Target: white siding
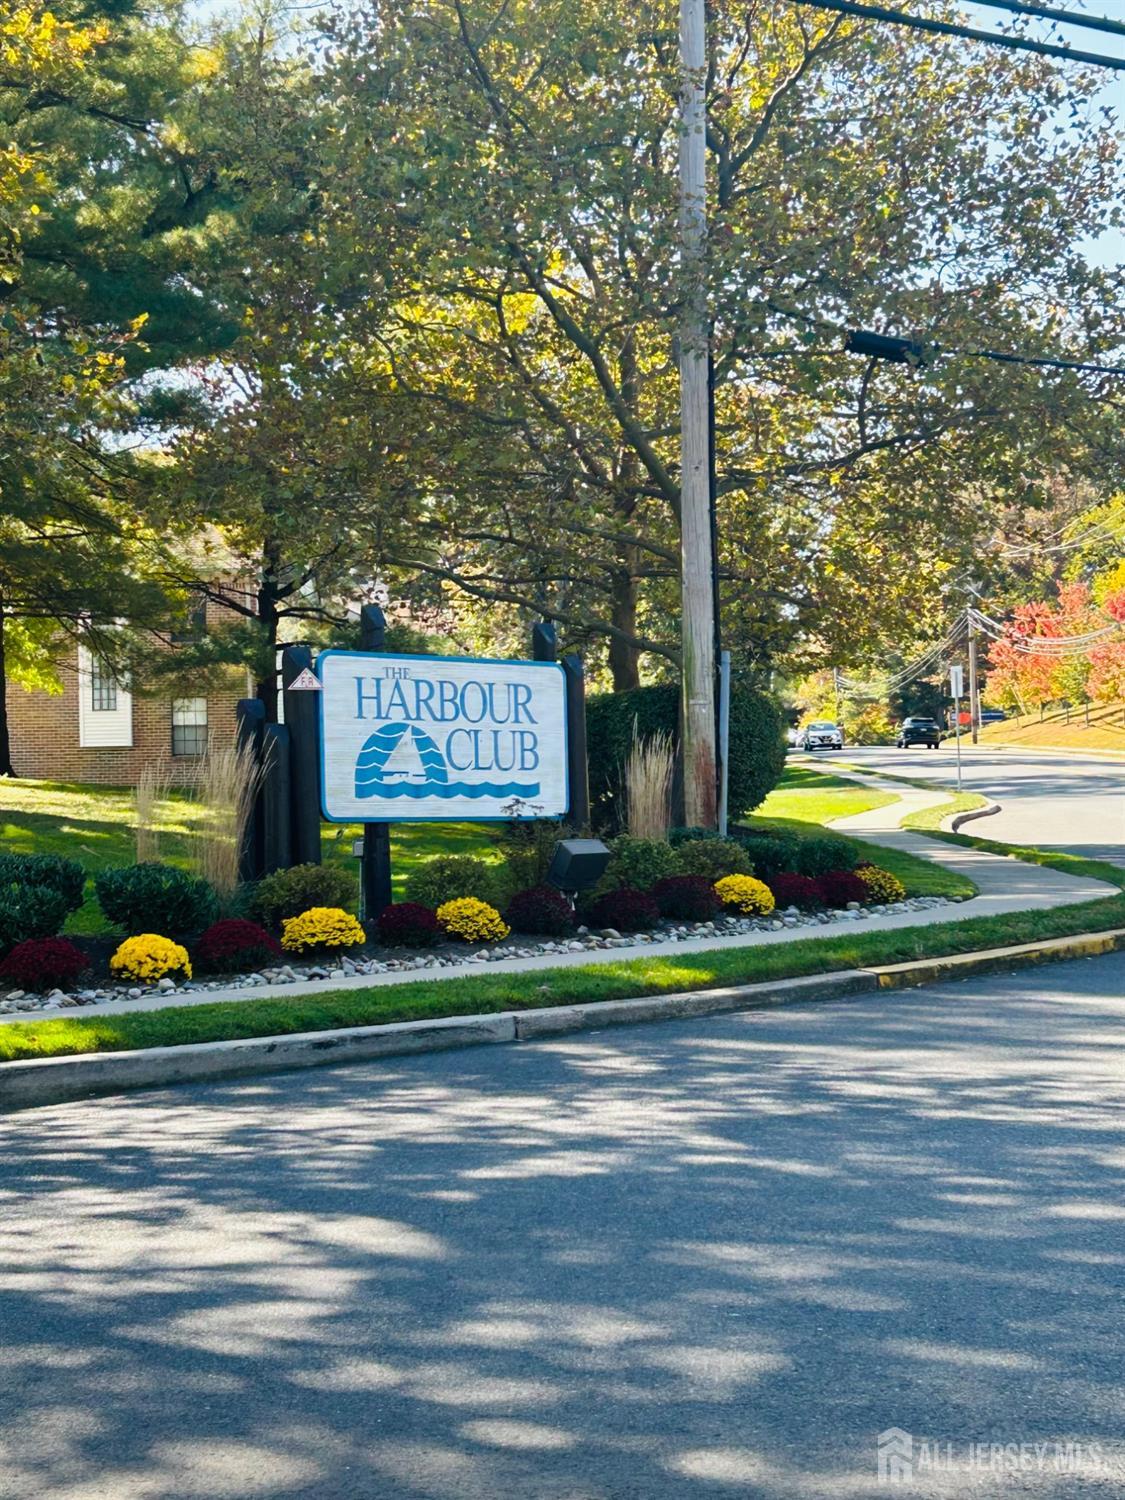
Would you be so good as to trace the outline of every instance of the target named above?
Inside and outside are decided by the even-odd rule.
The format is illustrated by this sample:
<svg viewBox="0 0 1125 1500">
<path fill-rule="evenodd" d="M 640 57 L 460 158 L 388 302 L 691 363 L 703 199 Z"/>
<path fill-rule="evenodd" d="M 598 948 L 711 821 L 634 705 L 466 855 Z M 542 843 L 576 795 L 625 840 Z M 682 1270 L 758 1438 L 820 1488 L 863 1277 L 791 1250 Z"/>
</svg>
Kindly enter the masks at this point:
<svg viewBox="0 0 1125 1500">
<path fill-rule="evenodd" d="M 112 695 L 114 702 L 112 707 L 94 707 L 95 697 L 94 672 L 90 653 L 80 645 L 78 652 L 79 724 L 79 744 L 81 748 L 98 748 L 131 747 L 133 743 L 132 700 L 130 693 L 124 684 L 118 682 Z"/>
</svg>

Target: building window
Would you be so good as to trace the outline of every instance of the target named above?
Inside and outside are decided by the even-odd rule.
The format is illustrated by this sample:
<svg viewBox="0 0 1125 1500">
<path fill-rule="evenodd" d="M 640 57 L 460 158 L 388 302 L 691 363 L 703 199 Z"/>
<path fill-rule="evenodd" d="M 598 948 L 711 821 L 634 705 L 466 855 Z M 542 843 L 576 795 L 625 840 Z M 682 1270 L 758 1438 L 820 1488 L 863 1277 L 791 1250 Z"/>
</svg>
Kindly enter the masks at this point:
<svg viewBox="0 0 1125 1500">
<path fill-rule="evenodd" d="M 196 644 L 202 641 L 206 635 L 206 604 L 200 604 L 187 612 L 182 622 L 171 633 L 171 640 L 174 645 Z"/>
<path fill-rule="evenodd" d="M 90 705 L 92 710 L 98 712 L 115 712 L 117 708 L 117 684 L 104 662 L 91 657 L 89 678 L 91 696 Z"/>
<path fill-rule="evenodd" d="M 207 753 L 208 734 L 207 698 L 173 699 L 172 706 L 172 755 L 177 756 L 201 756 Z"/>
</svg>

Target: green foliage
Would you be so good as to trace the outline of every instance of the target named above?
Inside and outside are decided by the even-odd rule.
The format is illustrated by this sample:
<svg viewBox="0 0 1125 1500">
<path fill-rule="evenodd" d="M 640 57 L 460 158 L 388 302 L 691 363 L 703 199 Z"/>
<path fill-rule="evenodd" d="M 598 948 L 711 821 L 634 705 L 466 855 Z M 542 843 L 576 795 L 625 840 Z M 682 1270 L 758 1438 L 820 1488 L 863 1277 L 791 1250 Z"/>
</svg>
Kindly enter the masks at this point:
<svg viewBox="0 0 1125 1500">
<path fill-rule="evenodd" d="M 686 842 L 702 840 L 715 840 L 721 837 L 717 830 L 706 829 L 699 827 L 677 827 L 669 830 L 668 841 L 674 848 L 678 848 Z"/>
<path fill-rule="evenodd" d="M 682 844 L 677 851 L 680 867 L 684 874 L 702 876 L 713 882 L 727 875 L 753 873 L 752 862 L 743 845 L 735 838 L 690 840 Z"/>
<path fill-rule="evenodd" d="M 609 863 L 597 887 L 599 891 L 621 888 L 629 888 L 643 892 L 650 890 L 658 881 L 668 876 L 680 873 L 680 862 L 676 851 L 664 841 L 641 839 L 623 835 L 613 841 Z"/>
<path fill-rule="evenodd" d="M 858 862 L 857 845 L 850 839 L 825 835 L 805 838 L 797 841 L 795 872 L 812 877 L 817 877 L 838 871 L 852 871 Z"/>
<path fill-rule="evenodd" d="M 57 855 L 0 854 L 0 886 L 11 884 L 49 888 L 59 892 L 65 898 L 67 912 L 77 911 L 84 901 L 85 872 L 77 862 Z"/>
<path fill-rule="evenodd" d="M 6 882 L 0 884 L 0 957 L 5 955 L 18 944 L 26 940 L 52 937 L 60 931 L 70 909 L 64 892 L 47 885 L 17 884 Z"/>
<path fill-rule="evenodd" d="M 513 891 L 523 891 L 542 886 L 558 842 L 563 835 L 562 825 L 558 821 L 545 819 L 513 820 L 504 825 L 499 844 L 506 854 L 505 879 Z"/>
<path fill-rule="evenodd" d="M 739 834 L 738 841 L 746 852 L 752 865 L 752 872 L 763 880 L 768 880 L 777 875 L 796 871 L 798 862 L 798 839 L 783 836 L 747 835 Z"/>
<path fill-rule="evenodd" d="M 177 938 L 201 933 L 218 916 L 218 902 L 214 891 L 208 883 L 174 867 L 155 862 L 147 862 L 124 867 L 104 869 L 95 876 L 96 897 L 107 920 L 129 935 L 156 932 Z"/>
<path fill-rule="evenodd" d="M 667 732 L 679 746 L 679 688 L 673 684 L 661 684 L 619 693 L 591 695 L 587 705 L 587 727 L 593 816 L 597 826 L 617 826 L 622 819 L 623 769 L 635 734 L 641 739 Z M 729 803 L 733 815 L 742 815 L 760 804 L 778 780 L 784 768 L 785 752 L 780 711 L 771 697 L 737 680 L 731 687 Z"/>
<path fill-rule="evenodd" d="M 432 858 L 411 873 L 406 883 L 405 892 L 407 900 L 437 911 L 445 903 L 455 900 L 473 898 L 495 905 L 501 898 L 501 876 L 496 866 L 471 856 L 451 855 Z"/>
<path fill-rule="evenodd" d="M 254 889 L 249 901 L 250 909 L 265 927 L 279 931 L 284 921 L 298 916 L 311 908 L 333 908 L 354 909 L 358 896 L 357 878 L 345 870 L 335 865 L 308 863 L 279 870 L 263 878 Z"/>
</svg>

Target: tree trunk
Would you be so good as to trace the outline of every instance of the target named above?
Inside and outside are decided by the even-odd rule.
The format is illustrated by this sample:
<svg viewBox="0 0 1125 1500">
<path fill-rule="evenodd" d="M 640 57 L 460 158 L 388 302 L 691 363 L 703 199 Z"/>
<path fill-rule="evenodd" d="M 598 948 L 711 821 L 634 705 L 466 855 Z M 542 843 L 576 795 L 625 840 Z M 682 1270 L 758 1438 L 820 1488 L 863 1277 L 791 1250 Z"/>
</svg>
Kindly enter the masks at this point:
<svg viewBox="0 0 1125 1500">
<path fill-rule="evenodd" d="M 278 605 L 281 593 L 277 583 L 278 559 L 275 547 L 267 547 L 263 561 L 263 572 L 257 596 L 258 621 L 264 637 L 265 669 L 256 686 L 256 698 L 265 705 L 266 723 L 277 723 L 279 702 L 277 656 L 279 624 Z"/>
<path fill-rule="evenodd" d="M 16 774 L 11 760 L 10 737 L 6 699 L 7 685 L 5 638 L 5 618 L 2 599 L 0 602 L 0 777 L 12 777 Z"/>
<path fill-rule="evenodd" d="M 637 586 L 635 578 L 627 566 L 611 574 L 611 621 L 615 628 L 635 637 L 637 625 Z M 640 686 L 639 651 L 631 641 L 615 636 L 609 640 L 609 662 L 615 692 L 631 690 Z"/>
</svg>

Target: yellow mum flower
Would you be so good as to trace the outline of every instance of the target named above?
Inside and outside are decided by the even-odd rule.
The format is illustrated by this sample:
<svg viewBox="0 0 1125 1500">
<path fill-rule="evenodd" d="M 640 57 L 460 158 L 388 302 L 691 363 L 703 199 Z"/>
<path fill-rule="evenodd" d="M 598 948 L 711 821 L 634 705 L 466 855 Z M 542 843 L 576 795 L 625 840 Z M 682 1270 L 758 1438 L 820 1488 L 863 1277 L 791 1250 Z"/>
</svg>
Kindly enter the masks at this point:
<svg viewBox="0 0 1125 1500">
<path fill-rule="evenodd" d="M 731 907 L 745 915 L 766 915 L 773 911 L 775 904 L 773 894 L 763 882 L 749 875 L 733 874 L 722 878 L 715 883 L 715 890 L 725 906 Z"/>
<path fill-rule="evenodd" d="M 192 978 L 192 970 L 187 950 L 170 939 L 157 934 L 142 934 L 125 939 L 119 946 L 109 962 L 110 971 L 116 977 L 141 982 L 154 982 L 164 977 Z"/>
<path fill-rule="evenodd" d="M 508 936 L 510 929 L 496 909 L 486 902 L 470 897 L 449 900 L 437 908 L 436 916 L 449 935 L 467 942 L 498 941 Z"/>
<path fill-rule="evenodd" d="M 284 921 L 281 942 L 283 948 L 291 952 L 302 952 L 316 948 L 336 949 L 364 943 L 366 934 L 357 919 L 342 908 L 315 907 Z"/>
</svg>

